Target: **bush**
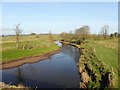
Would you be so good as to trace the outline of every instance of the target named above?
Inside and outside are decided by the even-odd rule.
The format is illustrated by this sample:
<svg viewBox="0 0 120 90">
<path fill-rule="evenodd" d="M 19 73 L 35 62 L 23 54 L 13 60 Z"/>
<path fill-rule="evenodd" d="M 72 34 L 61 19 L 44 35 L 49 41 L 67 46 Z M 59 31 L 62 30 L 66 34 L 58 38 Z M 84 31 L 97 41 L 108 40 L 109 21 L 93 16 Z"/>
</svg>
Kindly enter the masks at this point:
<svg viewBox="0 0 120 90">
<path fill-rule="evenodd" d="M 32 33 L 29 35 L 36 35 L 36 33 Z"/>
<path fill-rule="evenodd" d="M 78 38 L 75 42 L 76 44 L 80 44 L 81 42 L 80 38 L 79 40 Z"/>
</svg>

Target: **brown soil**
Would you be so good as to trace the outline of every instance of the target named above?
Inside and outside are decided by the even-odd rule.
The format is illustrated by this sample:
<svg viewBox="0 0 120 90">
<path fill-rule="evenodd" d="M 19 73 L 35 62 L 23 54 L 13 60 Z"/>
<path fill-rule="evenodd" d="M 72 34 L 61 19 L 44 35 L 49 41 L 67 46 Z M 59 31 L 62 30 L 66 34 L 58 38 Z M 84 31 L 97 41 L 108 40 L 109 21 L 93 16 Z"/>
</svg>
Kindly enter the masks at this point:
<svg viewBox="0 0 120 90">
<path fill-rule="evenodd" d="M 4 82 L 0 82 L 0 90 L 10 90 L 8 89 L 13 90 L 18 90 L 16 89 L 21 90 L 33 90 L 31 88 L 27 87 L 23 86 L 25 85 L 19 84 L 17 86 L 15 85 L 5 84 Z"/>
<path fill-rule="evenodd" d="M 10 62 L 0 64 L 0 69 L 7 69 L 15 67 L 20 66 L 27 63 L 30 64 L 38 62 L 38 61 L 47 59 L 52 55 L 60 52 L 60 50 L 57 50 L 50 52 L 42 54 L 43 55 L 33 56 L 25 58 L 18 59 Z"/>
</svg>

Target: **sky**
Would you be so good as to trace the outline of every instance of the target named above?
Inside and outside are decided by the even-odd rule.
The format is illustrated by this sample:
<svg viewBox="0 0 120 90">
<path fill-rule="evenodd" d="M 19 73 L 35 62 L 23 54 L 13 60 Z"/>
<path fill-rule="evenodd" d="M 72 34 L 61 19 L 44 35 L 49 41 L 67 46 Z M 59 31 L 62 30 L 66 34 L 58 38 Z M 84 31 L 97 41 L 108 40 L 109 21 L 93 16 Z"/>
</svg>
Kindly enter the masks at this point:
<svg viewBox="0 0 120 90">
<path fill-rule="evenodd" d="M 108 25 L 109 27 L 109 33 L 119 32 L 118 31 L 118 3 L 116 2 L 2 2 L 2 19 L 2 26 L 0 27 L 2 30 L 2 34 L 7 35 L 11 34 L 15 34 L 14 29 L 16 25 L 20 23 L 20 27 L 22 30 L 22 34 L 38 33 L 38 34 L 43 33 L 49 33 L 50 30 L 52 33 L 59 34 L 63 32 L 67 32 L 72 31 L 74 32 L 74 30 L 85 25 L 88 25 L 90 28 L 90 32 L 95 34 L 99 34 L 101 29 L 104 25 Z"/>
</svg>

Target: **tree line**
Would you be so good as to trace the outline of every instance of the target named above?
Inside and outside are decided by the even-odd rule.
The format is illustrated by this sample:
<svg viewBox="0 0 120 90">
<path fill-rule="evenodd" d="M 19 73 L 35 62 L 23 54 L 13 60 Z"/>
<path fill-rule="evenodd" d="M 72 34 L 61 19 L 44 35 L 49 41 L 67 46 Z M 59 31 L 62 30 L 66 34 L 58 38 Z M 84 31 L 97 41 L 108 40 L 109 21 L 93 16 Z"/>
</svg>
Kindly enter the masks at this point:
<svg viewBox="0 0 120 90">
<path fill-rule="evenodd" d="M 98 35 L 96 34 L 91 34 L 90 31 L 90 27 L 87 25 L 83 25 L 85 26 L 80 27 L 76 29 L 75 29 L 73 33 L 70 31 L 69 33 L 63 32 L 60 34 L 60 36 L 62 39 L 63 40 L 70 42 L 79 44 L 82 43 L 87 39 L 96 39 L 94 40 L 98 39 L 97 40 L 109 39 L 120 36 L 120 34 L 117 33 L 119 32 L 111 33 L 110 36 L 108 32 L 109 30 L 109 26 L 108 25 L 104 25 L 101 29 L 99 34 Z M 15 30 L 16 41 L 16 45 L 19 50 L 20 45 L 19 47 L 20 43 L 19 45 L 20 41 L 20 37 L 22 30 L 20 28 L 20 24 L 18 24 L 16 25 L 14 30 Z M 50 32 L 46 35 L 49 35 L 49 38 L 52 43 L 53 41 L 53 37 L 51 32 Z M 36 38 L 40 38 L 39 37 L 36 33 L 32 33 L 29 35 L 36 35 Z"/>
<path fill-rule="evenodd" d="M 90 31 L 90 27 L 88 25 L 84 25 L 84 26 L 78 28 L 73 31 L 73 33 L 69 32 L 70 33 L 62 32 L 60 35 L 61 39 L 66 41 L 79 44 L 82 43 L 87 39 L 101 40 L 108 39 L 112 39 L 112 38 L 120 36 L 120 34 L 117 33 L 119 32 L 116 32 L 109 34 L 108 30 L 109 32 L 109 26 L 108 25 L 104 25 L 101 29 L 99 34 L 91 34 Z"/>
</svg>

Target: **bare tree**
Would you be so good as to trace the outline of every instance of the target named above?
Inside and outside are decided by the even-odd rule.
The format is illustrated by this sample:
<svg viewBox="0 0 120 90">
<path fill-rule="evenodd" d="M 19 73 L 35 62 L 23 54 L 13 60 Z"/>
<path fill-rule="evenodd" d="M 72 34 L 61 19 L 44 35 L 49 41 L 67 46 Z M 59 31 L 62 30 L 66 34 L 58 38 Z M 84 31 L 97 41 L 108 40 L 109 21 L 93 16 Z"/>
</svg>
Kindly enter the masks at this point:
<svg viewBox="0 0 120 90">
<path fill-rule="evenodd" d="M 89 34 L 90 33 L 89 30 L 90 30 L 89 26 L 86 25 L 82 27 L 84 31 L 83 35 L 84 34 Z"/>
<path fill-rule="evenodd" d="M 100 33 L 104 36 L 107 36 L 108 35 L 108 31 L 109 27 L 108 25 L 104 25 L 102 28 Z"/>
<path fill-rule="evenodd" d="M 21 25 L 19 24 L 17 25 L 16 26 L 14 30 L 15 30 L 16 38 L 16 44 L 18 50 L 19 48 L 20 36 L 20 35 L 22 31 L 19 27 Z"/>
<path fill-rule="evenodd" d="M 89 34 L 90 33 L 89 30 L 89 26 L 85 25 L 85 26 L 79 28 L 75 30 L 75 34 Z"/>
</svg>

